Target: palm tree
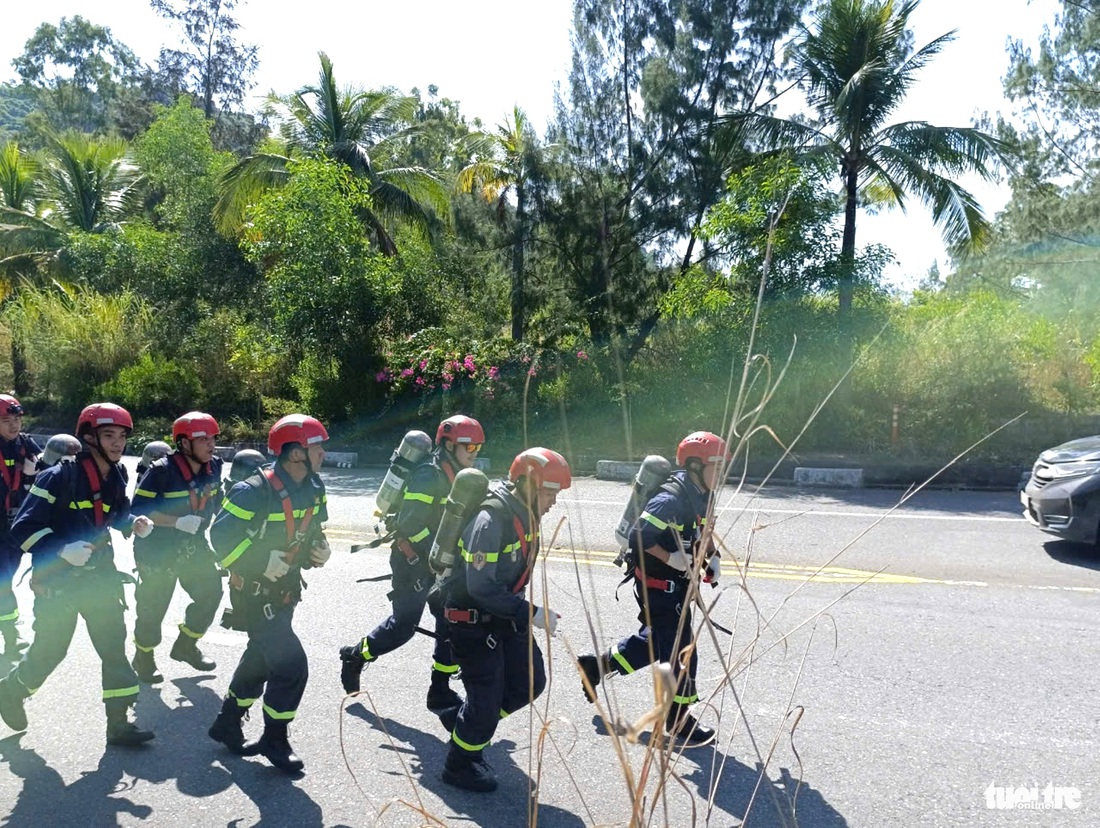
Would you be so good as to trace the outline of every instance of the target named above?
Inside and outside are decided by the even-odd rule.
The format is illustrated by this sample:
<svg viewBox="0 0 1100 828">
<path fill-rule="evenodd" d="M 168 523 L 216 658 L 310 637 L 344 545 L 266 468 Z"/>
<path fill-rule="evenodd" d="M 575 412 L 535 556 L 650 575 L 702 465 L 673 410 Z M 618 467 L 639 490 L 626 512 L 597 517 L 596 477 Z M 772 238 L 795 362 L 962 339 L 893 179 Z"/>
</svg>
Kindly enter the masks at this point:
<svg viewBox="0 0 1100 828">
<path fill-rule="evenodd" d="M 97 139 L 78 133 L 68 133 L 51 139 L 45 162 L 41 164 L 20 151 L 13 142 L 0 149 L 0 191 L 4 197 L 0 209 L 0 268 L 6 283 L 6 299 L 15 298 L 21 283 L 33 279 L 43 269 L 55 264 L 73 231 L 100 232 L 116 226 L 130 207 L 139 178 L 136 168 L 128 162 L 126 143 L 119 139 Z M 12 337 L 12 361 L 15 391 L 26 393 L 25 361 L 19 340 Z"/>
<path fill-rule="evenodd" d="M 385 255 L 396 255 L 397 248 L 390 231 L 393 220 L 404 219 L 425 230 L 431 227 L 435 214 L 446 214 L 447 192 L 436 175 L 422 168 L 397 165 L 398 150 L 417 130 L 410 124 L 416 110 L 416 99 L 399 95 L 391 89 L 366 91 L 337 88 L 331 61 L 324 52 L 320 53 L 321 70 L 317 86 L 307 86 L 288 97 L 271 96 L 268 103 L 278 122 L 287 153 L 260 153 L 247 157 L 224 174 L 214 215 L 220 231 L 233 234 L 242 227 L 248 207 L 270 188 L 283 185 L 289 176 L 288 166 L 294 157 L 320 156 L 336 160 L 370 181 L 371 209 L 362 209 L 359 216 Z"/>
<path fill-rule="evenodd" d="M 52 138 L 47 150 L 47 159 L 40 171 L 40 199 L 32 205 L 26 199 L 19 208 L 7 205 L 0 207 L 0 248 L 9 252 L 6 263 L 32 261 L 42 264 L 53 260 L 66 245 L 70 233 L 77 231 L 98 233 L 115 227 L 132 206 L 140 176 L 137 169 L 128 159 L 126 141 L 114 138 L 94 138 L 84 134 L 71 132 Z"/>
<path fill-rule="evenodd" d="M 905 209 L 907 194 L 912 194 L 929 208 L 949 247 L 957 255 L 982 249 L 990 242 L 991 226 L 973 195 L 957 183 L 958 176 L 973 172 L 988 180 L 994 179 L 996 162 L 1006 160 L 1007 150 L 1000 141 L 974 128 L 934 126 L 922 121 L 887 122 L 917 80 L 917 75 L 955 36 L 952 30 L 914 51 L 908 23 L 920 0 L 827 0 L 817 12 L 814 30 L 806 29 L 793 48 L 792 58 L 819 123 L 808 125 L 757 114 L 732 117 L 727 123 L 727 140 L 737 138 L 745 126 L 769 148 L 793 149 L 818 161 L 827 158 L 839 168 L 844 187 L 845 204 L 839 288 L 839 317 L 844 324 L 850 312 L 853 294 L 857 208 L 868 200 Z"/>
<path fill-rule="evenodd" d="M 463 168 L 457 176 L 456 187 L 461 192 L 471 192 L 476 188 L 487 202 L 496 204 L 498 219 L 503 223 L 509 194 L 514 191 L 516 200 L 515 219 L 512 248 L 511 314 L 513 341 L 521 341 L 524 333 L 525 311 L 525 289 L 524 252 L 528 228 L 527 187 L 537 160 L 537 142 L 524 111 L 516 105 L 509 118 L 499 125 L 495 133 L 475 133 L 468 138 L 468 146 L 475 160 Z"/>
</svg>

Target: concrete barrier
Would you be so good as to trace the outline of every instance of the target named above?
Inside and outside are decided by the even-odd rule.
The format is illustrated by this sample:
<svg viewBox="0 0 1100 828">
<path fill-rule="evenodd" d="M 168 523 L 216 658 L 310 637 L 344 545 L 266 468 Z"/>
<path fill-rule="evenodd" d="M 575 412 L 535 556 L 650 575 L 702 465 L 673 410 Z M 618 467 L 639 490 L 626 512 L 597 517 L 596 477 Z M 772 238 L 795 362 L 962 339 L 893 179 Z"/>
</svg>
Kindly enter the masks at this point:
<svg viewBox="0 0 1100 828">
<path fill-rule="evenodd" d="M 358 453 L 354 452 L 326 452 L 323 465 L 328 466 L 334 466 L 338 468 L 352 468 L 358 466 Z"/>
<path fill-rule="evenodd" d="M 794 481 L 797 486 L 843 488 L 863 488 L 863 468 L 818 468 L 796 467 L 794 471 Z"/>
<path fill-rule="evenodd" d="M 596 464 L 596 478 L 602 480 L 627 481 L 633 480 L 642 462 L 611 460 L 598 460 Z"/>
</svg>

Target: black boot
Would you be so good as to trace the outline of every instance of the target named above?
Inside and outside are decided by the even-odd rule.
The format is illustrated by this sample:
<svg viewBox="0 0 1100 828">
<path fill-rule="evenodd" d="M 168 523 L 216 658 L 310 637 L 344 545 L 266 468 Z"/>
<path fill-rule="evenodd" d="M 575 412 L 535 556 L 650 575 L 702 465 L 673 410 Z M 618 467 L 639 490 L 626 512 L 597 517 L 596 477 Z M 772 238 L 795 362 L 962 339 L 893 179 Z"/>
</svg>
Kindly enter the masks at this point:
<svg viewBox="0 0 1100 828">
<path fill-rule="evenodd" d="M 667 730 L 669 739 L 673 746 L 690 748 L 704 746 L 713 742 L 716 736 L 716 731 L 701 724 L 689 713 L 678 705 L 673 705 L 667 720 Z"/>
<path fill-rule="evenodd" d="M 491 769 L 482 756 L 482 751 L 468 752 L 452 743 L 445 762 L 442 779 L 445 783 L 474 792 L 493 792 L 497 787 L 498 783 Z"/>
<path fill-rule="evenodd" d="M 163 681 L 163 676 L 157 668 L 155 661 L 155 656 L 153 650 L 145 650 L 137 648 L 131 664 L 139 680 L 144 683 L 149 684 L 155 684 Z"/>
<path fill-rule="evenodd" d="M 603 675 L 608 672 L 605 657 L 592 655 L 580 655 L 578 659 L 578 665 L 587 682 L 582 679 L 582 689 L 586 698 L 590 703 L 595 702 L 597 698 L 596 689 L 601 682 Z"/>
<path fill-rule="evenodd" d="M 345 693 L 351 694 L 360 692 L 360 683 L 361 673 L 366 661 L 361 652 L 361 645 L 357 644 L 341 647 L 339 653 L 342 664 L 340 678 Z"/>
<path fill-rule="evenodd" d="M 19 635 L 18 628 L 15 621 L 8 621 L 0 625 L 0 632 L 2 632 L 4 643 L 4 658 L 13 663 L 19 661 L 23 652 L 29 645 Z"/>
<path fill-rule="evenodd" d="M 242 726 L 242 720 L 247 716 L 248 708 L 240 706 L 234 698 L 229 695 L 223 702 L 221 710 L 208 731 L 210 738 L 222 743 L 233 753 L 239 755 L 244 755 L 244 736 Z"/>
<path fill-rule="evenodd" d="M 19 732 L 27 730 L 28 723 L 23 702 L 30 695 L 13 670 L 6 678 L 0 680 L 0 716 L 8 727 L 15 731 Z"/>
<path fill-rule="evenodd" d="M 460 706 L 463 700 L 459 694 L 450 687 L 450 675 L 433 669 L 426 702 L 427 710 L 441 717 L 443 712 Z"/>
<path fill-rule="evenodd" d="M 265 716 L 265 724 L 263 733 L 260 738 L 255 742 L 245 745 L 242 751 L 242 755 L 262 755 L 275 767 L 287 773 L 295 773 L 304 769 L 304 763 L 294 752 L 288 740 L 288 726 L 286 722 L 270 719 Z"/>
<path fill-rule="evenodd" d="M 117 746 L 135 747 L 140 746 L 154 738 L 154 732 L 139 729 L 130 719 L 131 704 L 107 704 L 107 721 L 106 740 L 108 745 Z"/>
<path fill-rule="evenodd" d="M 188 664 L 197 670 L 203 672 L 209 672 L 215 670 L 216 664 L 212 659 L 205 656 L 198 648 L 197 643 L 198 639 L 191 636 L 181 630 L 170 652 L 170 658 Z"/>
</svg>

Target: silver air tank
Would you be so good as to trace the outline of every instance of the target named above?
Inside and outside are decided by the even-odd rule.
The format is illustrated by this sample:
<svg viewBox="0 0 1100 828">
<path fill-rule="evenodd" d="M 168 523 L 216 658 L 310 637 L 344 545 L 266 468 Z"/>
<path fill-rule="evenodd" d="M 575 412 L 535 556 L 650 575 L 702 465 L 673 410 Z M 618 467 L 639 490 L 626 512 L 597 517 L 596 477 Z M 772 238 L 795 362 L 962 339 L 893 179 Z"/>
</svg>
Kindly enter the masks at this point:
<svg viewBox="0 0 1100 828">
<path fill-rule="evenodd" d="M 386 515 L 396 511 L 408 476 L 411 472 L 432 450 L 432 440 L 425 432 L 414 430 L 407 433 L 391 456 L 390 465 L 376 497 L 376 514 Z"/>
<path fill-rule="evenodd" d="M 651 493 L 669 477 L 673 468 L 667 459 L 658 455 L 649 455 L 643 461 L 633 481 L 630 495 L 626 508 L 615 532 L 620 549 L 620 554 L 616 562 L 620 565 L 630 545 L 629 532 L 644 508 Z"/>
<path fill-rule="evenodd" d="M 489 481 L 485 474 L 474 468 L 460 470 L 456 475 L 429 554 L 429 562 L 433 570 L 445 576 L 453 567 L 459 536 L 467 521 L 484 499 L 488 491 Z"/>
</svg>

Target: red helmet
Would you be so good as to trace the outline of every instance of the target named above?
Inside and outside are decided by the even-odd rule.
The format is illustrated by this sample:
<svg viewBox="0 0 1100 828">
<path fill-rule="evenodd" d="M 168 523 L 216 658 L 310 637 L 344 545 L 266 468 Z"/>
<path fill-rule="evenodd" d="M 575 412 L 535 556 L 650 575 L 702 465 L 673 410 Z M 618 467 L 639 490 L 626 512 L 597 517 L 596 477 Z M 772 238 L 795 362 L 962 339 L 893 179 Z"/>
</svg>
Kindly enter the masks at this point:
<svg viewBox="0 0 1100 828">
<path fill-rule="evenodd" d="M 197 437 L 206 437 L 219 435 L 220 431 L 218 424 L 214 417 L 203 412 L 193 411 L 185 414 L 174 421 L 172 431 L 173 440 L 177 441 L 182 437 L 193 439 Z"/>
<path fill-rule="evenodd" d="M 299 414 L 291 414 L 281 418 L 274 424 L 269 432 L 268 441 L 268 448 L 271 453 L 277 456 L 281 454 L 284 447 L 290 444 L 296 444 L 305 447 L 327 440 L 329 436 L 323 424 L 315 418 L 307 415 Z"/>
<path fill-rule="evenodd" d="M 7 394 L 0 394 L 0 416 L 21 416 L 24 412 L 23 408 L 18 400 L 14 396 Z"/>
<path fill-rule="evenodd" d="M 729 461 L 731 457 L 726 442 L 720 437 L 710 432 L 704 431 L 698 431 L 688 435 L 678 445 L 676 456 L 677 464 L 682 467 L 686 466 L 687 459 L 696 458 L 704 465 L 709 465 L 724 460 Z"/>
<path fill-rule="evenodd" d="M 511 465 L 509 473 L 510 480 L 515 482 L 521 477 L 526 476 L 536 485 L 541 488 L 560 490 L 568 489 L 571 484 L 571 473 L 569 465 L 561 454 L 547 448 L 537 447 L 525 450 L 516 456 Z"/>
<path fill-rule="evenodd" d="M 458 444 L 468 443 L 483 444 L 485 440 L 483 428 L 478 421 L 470 417 L 462 415 L 454 415 L 442 421 L 437 428 L 436 441 L 437 446 L 441 445 L 443 439 L 449 439 Z"/>
<path fill-rule="evenodd" d="M 92 430 L 102 426 L 112 425 L 121 427 L 131 433 L 133 429 L 133 421 L 128 411 L 117 404 L 111 403 L 95 403 L 84 408 L 78 417 L 76 431 L 78 436 L 85 431 Z"/>
</svg>

